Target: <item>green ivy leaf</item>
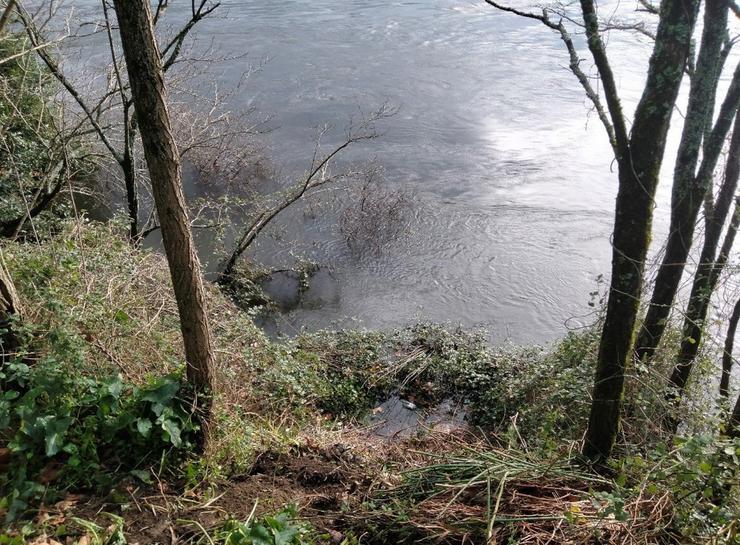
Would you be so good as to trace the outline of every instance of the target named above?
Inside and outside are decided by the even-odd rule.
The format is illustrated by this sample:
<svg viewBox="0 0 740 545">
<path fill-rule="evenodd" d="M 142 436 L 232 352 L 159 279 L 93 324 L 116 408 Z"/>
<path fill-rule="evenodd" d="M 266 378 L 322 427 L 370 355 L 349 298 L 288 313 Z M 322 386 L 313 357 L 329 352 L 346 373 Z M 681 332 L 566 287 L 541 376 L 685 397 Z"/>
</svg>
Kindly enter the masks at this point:
<svg viewBox="0 0 740 545">
<path fill-rule="evenodd" d="M 180 428 L 178 424 L 172 420 L 168 419 L 164 419 L 161 423 L 162 428 L 165 433 L 164 439 L 169 442 L 176 447 L 180 447 L 182 443 L 180 432 L 181 432 Z"/>
<path fill-rule="evenodd" d="M 119 309 L 115 314 L 114 318 L 116 322 L 120 324 L 125 325 L 129 323 L 130 321 L 130 316 L 124 311 Z"/>
<path fill-rule="evenodd" d="M 147 484 L 151 483 L 151 474 L 149 471 L 139 470 L 131 470 L 130 473 L 132 475 L 143 482 Z"/>
<path fill-rule="evenodd" d="M 69 416 L 65 418 L 53 419 L 46 422 L 45 427 L 45 436 L 46 456 L 50 457 L 55 455 L 62 449 L 64 436 L 72 420 Z"/>
<path fill-rule="evenodd" d="M 114 398 L 116 399 L 120 398 L 120 396 L 123 390 L 123 384 L 120 375 L 115 377 L 108 383 L 107 388 L 108 393 Z"/>
<path fill-rule="evenodd" d="M 147 438 L 151 431 L 153 424 L 149 419 L 142 419 L 138 419 L 136 424 L 137 430 L 143 437 Z"/>
<path fill-rule="evenodd" d="M 180 384 L 178 382 L 171 380 L 165 380 L 153 389 L 146 391 L 142 398 L 144 401 L 148 401 L 157 404 L 165 405 L 172 400 L 180 388 Z"/>
<path fill-rule="evenodd" d="M 298 534 L 299 530 L 296 526 L 290 526 L 286 528 L 281 530 L 273 530 L 274 534 L 274 539 L 275 545 L 288 545 L 292 543 L 295 538 Z"/>
<path fill-rule="evenodd" d="M 252 541 L 252 545 L 274 545 L 270 531 L 266 527 L 262 525 L 257 524 L 250 528 L 249 537 Z"/>
</svg>

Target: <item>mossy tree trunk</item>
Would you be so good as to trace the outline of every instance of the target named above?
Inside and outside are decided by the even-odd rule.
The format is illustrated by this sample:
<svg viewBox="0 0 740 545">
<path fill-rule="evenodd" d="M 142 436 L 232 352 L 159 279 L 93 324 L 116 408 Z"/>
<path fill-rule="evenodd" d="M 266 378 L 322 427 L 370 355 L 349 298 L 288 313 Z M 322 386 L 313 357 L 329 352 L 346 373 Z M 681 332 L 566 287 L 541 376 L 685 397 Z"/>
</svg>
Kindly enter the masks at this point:
<svg viewBox="0 0 740 545">
<path fill-rule="evenodd" d="M 705 143 L 705 152 L 698 174 L 697 168 L 699 153 L 707 124 L 712 122 L 712 108 L 723 61 L 723 43 L 727 34 L 729 5 L 727 0 L 706 0 L 701 45 L 690 87 L 688 106 L 686 112 L 682 135 L 674 170 L 670 226 L 665 253 L 656 278 L 651 302 L 636 341 L 635 350 L 637 359 L 646 360 L 653 354 L 663 335 L 692 244 L 696 221 L 706 193 L 711 186 L 711 180 L 735 111 L 740 103 L 740 72 L 735 84 L 723 104 L 717 124 Z"/>
<path fill-rule="evenodd" d="M 610 291 L 600 343 L 590 415 L 582 454 L 594 463 L 603 463 L 611 454 L 618 432 L 626 368 L 632 354 L 635 325 L 643 282 L 645 262 L 649 245 L 654 198 L 671 118 L 689 53 L 691 38 L 697 17 L 699 0 L 663 0 L 660 7 L 660 18 L 644 91 L 635 113 L 630 136 L 626 133 L 624 118 L 615 119 L 615 113 L 622 117 L 621 106 L 615 108 L 619 101 L 600 35 L 596 10 L 592 0 L 581 0 L 588 42 L 604 86 L 604 90 L 621 144 L 618 150 L 619 186 L 616 202 Z"/>
<path fill-rule="evenodd" d="M 180 157 L 174 139 L 167 105 L 162 61 L 156 43 L 149 0 L 116 0 L 114 1 L 135 110 L 151 179 L 154 200 L 161 227 L 163 242 L 169 266 L 178 307 L 187 363 L 187 377 L 197 393 L 208 396 L 211 390 L 214 355 L 206 310 L 205 294 L 200 267 L 191 231 L 182 188 Z"/>
<path fill-rule="evenodd" d="M 7 3 L 0 16 L 0 34 L 2 34 L 11 18 L 11 16 L 16 6 L 14 5 L 16 4 L 15 0 L 9 0 Z"/>
</svg>

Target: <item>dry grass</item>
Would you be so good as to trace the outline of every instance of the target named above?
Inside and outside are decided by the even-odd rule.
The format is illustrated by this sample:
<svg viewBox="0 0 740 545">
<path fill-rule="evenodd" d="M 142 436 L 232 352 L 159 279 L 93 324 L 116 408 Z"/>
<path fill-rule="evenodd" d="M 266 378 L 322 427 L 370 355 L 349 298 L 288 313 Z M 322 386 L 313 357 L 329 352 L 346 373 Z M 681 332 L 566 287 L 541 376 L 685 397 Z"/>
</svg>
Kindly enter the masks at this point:
<svg viewBox="0 0 740 545">
<path fill-rule="evenodd" d="M 84 346 L 84 368 L 75 371 L 94 376 L 117 371 L 134 384 L 142 383 L 154 376 L 175 372 L 183 365 L 183 350 L 177 310 L 165 257 L 156 252 L 130 247 L 114 224 L 99 225 L 77 222 L 69 224 L 64 235 L 41 246 L 10 244 L 4 248 L 9 267 L 20 289 L 25 321 L 34 324 L 36 336 L 41 340 L 65 326 Z M 268 352 L 269 342 L 257 327 L 216 288 L 208 284 L 208 310 L 218 352 L 218 383 L 231 396 L 236 371 L 246 368 L 249 359 Z"/>
<path fill-rule="evenodd" d="M 358 524 L 391 529 L 394 537 L 402 536 L 409 541 L 451 544 L 495 544 L 578 545 L 588 543 L 631 545 L 649 545 L 660 539 L 672 518 L 673 508 L 669 493 L 641 494 L 628 500 L 621 511 L 614 512 L 610 503 L 598 495 L 598 491 L 611 491 L 616 486 L 611 481 L 581 470 L 562 461 L 536 459 L 516 450 L 497 448 L 468 434 L 430 434 L 418 445 L 426 450 L 417 450 L 408 442 L 390 451 L 399 457 L 401 483 L 386 490 L 386 507 L 349 516 Z"/>
</svg>

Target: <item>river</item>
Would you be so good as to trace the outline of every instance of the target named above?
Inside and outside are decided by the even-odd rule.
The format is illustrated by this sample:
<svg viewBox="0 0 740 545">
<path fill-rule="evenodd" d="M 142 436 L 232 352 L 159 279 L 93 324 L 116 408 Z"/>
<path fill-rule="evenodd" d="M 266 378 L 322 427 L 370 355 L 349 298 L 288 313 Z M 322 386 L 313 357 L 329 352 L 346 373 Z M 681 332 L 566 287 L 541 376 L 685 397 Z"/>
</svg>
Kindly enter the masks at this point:
<svg viewBox="0 0 740 545">
<path fill-rule="evenodd" d="M 235 85 L 249 63 L 264 63 L 231 100 L 234 109 L 255 107 L 260 114 L 271 115 L 272 132 L 264 137 L 270 155 L 286 176 L 301 172 L 310 162 L 316 125 L 335 124 L 335 139 L 352 117 L 386 103 L 398 107 L 398 114 L 382 122 L 382 137 L 354 148 L 350 159 L 374 158 L 384 169 L 386 187 L 405 190 L 413 201 L 409 236 L 386 247 L 378 256 L 351 253 L 338 232 L 334 214 L 307 214 L 299 207 L 280 217 L 285 243 L 265 236 L 251 253 L 254 258 L 276 265 L 288 263 L 296 253 L 328 267 L 314 279 L 299 306 L 278 316 L 272 328 L 286 334 L 329 327 L 388 328 L 425 320 L 485 328 L 493 342 L 547 342 L 592 320 L 589 293 L 597 289 L 597 276 L 610 273 L 610 238 L 617 181 L 606 136 L 574 76 L 567 70 L 567 54 L 558 36 L 538 22 L 499 12 L 478 0 L 378 1 L 374 0 L 252 1 L 224 0 L 214 17 L 199 24 L 194 34 L 201 45 L 213 43 L 234 60 L 200 68 L 194 87 L 216 82 L 225 89 Z M 650 48 L 645 38 L 612 31 L 609 46 L 626 109 L 631 112 L 639 96 Z M 663 183 L 657 200 L 655 241 L 662 242 L 666 222 L 668 183 Z M 619 9 L 628 17 L 635 17 L 636 3 L 625 4 L 603 3 L 601 10 Z M 168 17 L 175 22 L 190 3 L 173 2 Z M 79 0 L 75 3 L 81 11 L 97 9 L 97 3 Z M 79 57 L 93 63 L 89 48 Z M 672 160 L 675 137 L 666 160 Z"/>
</svg>

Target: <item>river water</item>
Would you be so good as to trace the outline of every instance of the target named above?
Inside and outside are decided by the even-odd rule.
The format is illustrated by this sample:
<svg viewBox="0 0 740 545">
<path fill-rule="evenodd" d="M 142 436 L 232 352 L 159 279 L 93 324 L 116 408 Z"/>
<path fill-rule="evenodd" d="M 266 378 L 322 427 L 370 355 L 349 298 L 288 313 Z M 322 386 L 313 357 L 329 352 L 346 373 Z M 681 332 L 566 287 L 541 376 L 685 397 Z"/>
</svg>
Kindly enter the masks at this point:
<svg viewBox="0 0 740 545">
<path fill-rule="evenodd" d="M 350 118 L 385 103 L 398 107 L 398 114 L 381 122 L 382 137 L 355 147 L 349 159 L 373 158 L 384 168 L 387 187 L 406 191 L 413 201 L 409 236 L 386 247 L 378 256 L 351 253 L 338 232 L 334 214 L 308 214 L 299 207 L 281 217 L 284 242 L 265 236 L 251 254 L 255 258 L 278 266 L 297 254 L 329 267 L 315 278 L 298 306 L 277 317 L 272 327 L 285 334 L 328 327 L 389 328 L 421 320 L 486 327 L 492 341 L 546 342 L 590 321 L 589 293 L 597 288 L 596 276 L 610 272 L 610 232 L 617 183 L 605 134 L 573 75 L 567 69 L 567 55 L 558 37 L 539 23 L 496 11 L 480 0 L 379 1 L 375 0 L 249 1 L 225 0 L 214 17 L 199 24 L 194 34 L 201 45 L 213 43 L 235 59 L 202 68 L 193 86 L 216 82 L 223 88 L 234 87 L 249 63 L 264 63 L 260 71 L 246 80 L 232 100 L 232 108 L 255 107 L 260 114 L 271 115 L 272 132 L 264 137 L 270 156 L 286 177 L 301 172 L 310 162 L 316 125 L 333 123 L 335 140 Z M 633 110 L 644 75 L 649 47 L 641 37 L 612 32 L 608 42 L 627 112 Z M 664 182 L 656 206 L 657 242 L 665 231 L 668 186 Z M 601 10 L 618 9 L 627 17 L 635 16 L 636 1 L 628 5 L 604 3 Z M 171 2 L 169 17 L 175 22 L 190 3 Z M 93 11 L 99 4 L 80 0 L 74 4 Z"/>
</svg>

